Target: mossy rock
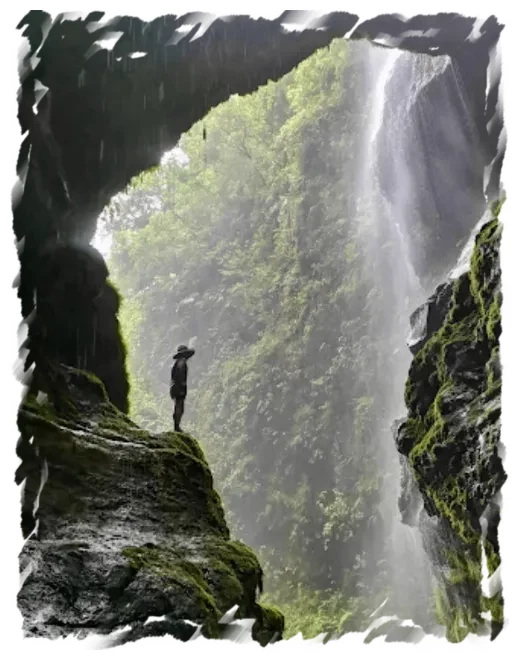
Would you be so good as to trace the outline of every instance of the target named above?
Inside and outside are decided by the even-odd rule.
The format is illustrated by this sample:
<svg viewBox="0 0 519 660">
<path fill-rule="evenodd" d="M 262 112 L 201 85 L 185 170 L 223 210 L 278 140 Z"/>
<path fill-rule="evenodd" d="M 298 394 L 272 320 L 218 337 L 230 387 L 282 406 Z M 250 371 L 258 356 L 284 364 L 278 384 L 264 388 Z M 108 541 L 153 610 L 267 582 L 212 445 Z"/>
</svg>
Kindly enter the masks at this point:
<svg viewBox="0 0 519 660">
<path fill-rule="evenodd" d="M 208 638 L 222 635 L 221 617 L 236 604 L 239 617 L 256 618 L 254 637 L 263 643 L 267 637 L 282 636 L 281 620 L 264 612 L 255 600 L 262 587 L 262 571 L 254 552 L 238 541 L 231 541 L 219 495 L 214 489 L 212 475 L 198 442 L 187 434 L 172 432 L 153 434 L 141 429 L 109 402 L 102 384 L 95 376 L 78 370 L 55 367 L 55 378 L 45 397 L 33 391 L 27 395 L 17 418 L 23 435 L 18 449 L 23 461 L 16 477 L 26 479 L 23 512 L 24 535 L 32 534 L 19 557 L 23 571 L 31 562 L 37 567 L 23 583 L 18 598 L 26 633 L 44 636 L 66 634 L 79 628 L 96 632 L 110 632 L 122 626 L 132 627 L 127 640 L 149 635 L 151 630 L 186 638 L 194 631 L 185 621 L 195 622 Z M 148 628 L 148 617 L 161 618 Z"/>
<path fill-rule="evenodd" d="M 476 237 L 468 272 L 463 273 L 450 285 L 450 300 L 443 310 L 441 325 L 422 339 L 411 365 L 405 393 L 408 416 L 399 426 L 396 436 L 397 448 L 407 461 L 428 515 L 441 521 L 445 532 L 433 543 L 438 585 L 436 608 L 438 621 L 446 626 L 448 640 L 461 641 L 469 633 L 481 629 L 483 610 L 491 611 L 493 636 L 502 624 L 501 600 L 484 600 L 481 591 L 482 560 L 481 547 L 482 538 L 481 519 L 488 517 L 506 477 L 499 454 L 501 373 L 499 346 L 502 295 L 500 285 L 499 245 L 502 230 L 498 218 L 501 204 L 493 206 L 492 217 L 481 229 Z M 497 523 L 493 524 L 493 540 L 485 544 L 486 561 L 490 574 L 496 570 L 500 562 L 497 540 Z M 433 295 L 429 303 L 433 306 L 438 303 Z M 406 498 L 401 497 L 403 505 L 410 508 Z"/>
</svg>

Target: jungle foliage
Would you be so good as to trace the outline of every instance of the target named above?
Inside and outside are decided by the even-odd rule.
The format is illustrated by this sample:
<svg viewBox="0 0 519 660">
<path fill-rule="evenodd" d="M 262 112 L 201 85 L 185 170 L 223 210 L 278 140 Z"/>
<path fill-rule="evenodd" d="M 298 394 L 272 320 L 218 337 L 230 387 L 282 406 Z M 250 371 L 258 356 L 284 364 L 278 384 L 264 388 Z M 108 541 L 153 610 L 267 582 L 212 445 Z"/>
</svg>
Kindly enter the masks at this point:
<svg viewBox="0 0 519 660">
<path fill-rule="evenodd" d="M 355 184 L 359 169 L 360 140 L 366 120 L 360 68 L 351 66 L 354 55 L 345 41 L 338 41 L 318 52 L 277 83 L 270 83 L 244 98 L 236 96 L 216 108 L 182 137 L 179 147 L 188 157 L 183 163 L 172 157 L 162 166 L 140 176 L 105 212 L 105 229 L 114 235 L 109 267 L 124 299 L 120 318 L 129 352 L 131 415 L 140 425 L 158 432 L 172 427 L 168 383 L 172 355 L 177 344 L 190 342 L 197 348 L 190 369 L 185 427 L 204 447 L 233 534 L 256 550 L 266 573 L 267 600 L 277 605 L 291 603 L 286 630 L 310 635 L 360 625 L 369 605 L 377 605 L 387 588 L 384 560 L 384 523 L 377 504 L 383 479 L 380 434 L 394 357 L 388 349 L 387 311 L 395 292 L 384 273 L 391 273 L 391 233 L 360 210 Z M 321 602 L 322 619 L 311 618 L 316 602 Z M 375 259 L 368 246 L 379 245 Z"/>
</svg>

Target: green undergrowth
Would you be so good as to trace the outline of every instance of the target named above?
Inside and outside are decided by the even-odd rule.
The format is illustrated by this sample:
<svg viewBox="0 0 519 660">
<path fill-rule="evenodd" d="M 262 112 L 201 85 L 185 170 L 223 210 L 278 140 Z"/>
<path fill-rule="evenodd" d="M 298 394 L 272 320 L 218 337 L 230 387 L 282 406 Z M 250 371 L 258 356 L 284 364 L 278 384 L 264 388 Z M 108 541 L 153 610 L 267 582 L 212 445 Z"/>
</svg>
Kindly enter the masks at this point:
<svg viewBox="0 0 519 660">
<path fill-rule="evenodd" d="M 284 638 L 288 639 L 298 634 L 302 635 L 304 639 L 312 639 L 321 634 L 341 635 L 351 631 L 362 630 L 368 625 L 371 611 L 366 601 L 359 597 L 351 597 L 340 591 L 332 589 L 320 590 L 311 589 L 302 585 L 264 594 L 262 601 L 268 603 L 275 602 L 285 616 L 285 627 Z"/>
</svg>

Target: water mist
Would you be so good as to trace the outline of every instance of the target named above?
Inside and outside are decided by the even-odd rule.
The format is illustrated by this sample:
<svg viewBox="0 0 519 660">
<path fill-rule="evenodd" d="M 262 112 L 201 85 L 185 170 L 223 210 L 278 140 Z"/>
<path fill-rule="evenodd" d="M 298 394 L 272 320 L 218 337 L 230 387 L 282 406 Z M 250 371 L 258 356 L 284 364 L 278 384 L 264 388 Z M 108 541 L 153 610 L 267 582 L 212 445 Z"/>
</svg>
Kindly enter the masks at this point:
<svg viewBox="0 0 519 660">
<path fill-rule="evenodd" d="M 462 229 L 449 227 L 449 207 L 444 198 L 450 194 L 449 186 L 460 184 L 461 195 L 465 194 L 461 182 L 442 179 L 440 162 L 432 152 L 431 146 L 439 141 L 451 141 L 452 147 L 479 153 L 474 126 L 453 64 L 448 56 L 433 57 L 360 43 L 354 45 L 354 59 L 363 69 L 365 82 L 364 99 L 367 114 L 357 176 L 357 218 L 364 226 L 363 236 L 366 262 L 372 270 L 379 294 L 377 316 L 370 329 L 379 339 L 380 352 L 384 357 L 377 376 L 378 426 L 377 433 L 379 469 L 383 476 L 380 511 L 383 522 L 380 543 L 389 580 L 389 597 L 381 613 L 409 619 L 429 629 L 434 625 L 432 606 L 433 577 L 418 528 L 403 523 L 398 508 L 400 461 L 393 441 L 392 428 L 395 421 L 405 415 L 404 391 L 411 355 L 406 345 L 410 315 L 430 294 L 442 268 L 455 265 L 446 250 L 446 263 L 428 262 L 427 241 L 445 241 L 454 255 L 460 251 L 454 244 L 458 234 L 465 237 L 475 223 L 469 216 L 457 221 Z M 437 223 L 437 235 L 427 235 L 429 218 Z M 435 119 L 435 102 L 442 109 Z"/>
</svg>

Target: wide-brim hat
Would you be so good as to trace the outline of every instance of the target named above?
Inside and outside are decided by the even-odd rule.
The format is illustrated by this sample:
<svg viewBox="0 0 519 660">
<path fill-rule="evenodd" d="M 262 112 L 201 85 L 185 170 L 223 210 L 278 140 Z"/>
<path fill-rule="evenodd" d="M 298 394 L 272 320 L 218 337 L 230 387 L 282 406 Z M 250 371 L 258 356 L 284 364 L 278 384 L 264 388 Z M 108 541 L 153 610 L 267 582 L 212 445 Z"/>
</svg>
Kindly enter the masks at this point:
<svg viewBox="0 0 519 660">
<path fill-rule="evenodd" d="M 173 357 L 173 359 L 177 359 L 181 357 L 189 358 L 193 356 L 196 350 L 192 349 L 191 349 L 184 345 L 179 345 L 176 353 Z"/>
</svg>

